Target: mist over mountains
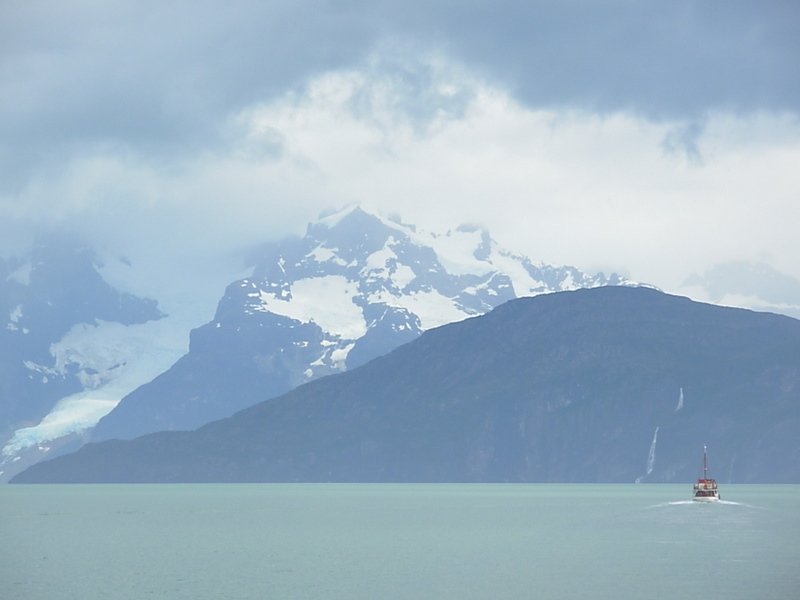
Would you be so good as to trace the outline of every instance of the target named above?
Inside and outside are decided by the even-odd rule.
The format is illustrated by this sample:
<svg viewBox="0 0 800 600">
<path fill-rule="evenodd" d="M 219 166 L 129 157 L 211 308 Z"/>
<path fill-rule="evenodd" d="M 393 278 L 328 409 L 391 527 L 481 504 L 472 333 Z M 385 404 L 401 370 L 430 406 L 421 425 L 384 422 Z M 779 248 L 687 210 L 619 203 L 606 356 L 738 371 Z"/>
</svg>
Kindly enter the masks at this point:
<svg viewBox="0 0 800 600">
<path fill-rule="evenodd" d="M 47 456 L 77 449 L 88 440 L 127 439 L 162 430 L 190 430 L 323 377 L 356 368 L 407 343 L 436 327 L 481 315 L 517 298 L 609 285 L 637 285 L 617 275 L 589 275 L 572 267 L 541 264 L 499 247 L 484 229 L 466 225 L 442 234 L 426 233 L 396 217 L 386 218 L 353 206 L 326 215 L 309 225 L 305 235 L 267 244 L 252 252 L 250 274 L 229 284 L 211 321 L 190 331 L 180 314 L 166 314 L 157 300 L 119 291 L 132 271 L 130 263 L 102 254 L 74 240 L 54 236 L 42 238 L 29 255 L 0 261 L 0 300 L 8 321 L 1 332 L 3 385 L 0 390 L 3 442 L 0 482 Z M 754 265 L 743 270 L 760 275 L 747 283 L 736 278 L 742 266 L 715 269 L 686 282 L 709 291 L 720 303 L 732 299 L 724 290 L 745 290 L 751 299 L 765 282 L 761 295 L 770 306 L 792 309 L 793 279 Z"/>
<path fill-rule="evenodd" d="M 414 227 L 376 216 L 354 206 L 312 223 L 304 237 L 265 246 L 256 253 L 253 276 L 230 284 L 219 303 L 214 320 L 192 332 L 189 353 L 167 372 L 122 400 L 115 410 L 101 420 L 92 433 L 92 439 L 130 438 L 164 429 L 191 429 L 267 398 L 282 394 L 307 381 L 358 366 L 416 338 L 427 329 L 484 313 L 513 298 L 561 290 L 625 283 L 621 277 L 589 276 L 573 268 L 536 265 L 524 257 L 502 250 L 483 229 L 463 227 L 442 236 L 418 233 Z"/>
<path fill-rule="evenodd" d="M 14 482 L 391 481 L 532 482 L 684 482 L 698 476 L 703 445 L 709 445 L 714 476 L 721 482 L 800 482 L 800 322 L 784 316 L 708 305 L 646 288 L 602 287 L 512 300 L 483 315 L 429 330 L 417 339 L 348 372 L 320 379 L 190 432 L 160 432 L 128 441 L 114 440 L 85 446 L 77 452 L 37 464 L 15 478 Z"/>
<path fill-rule="evenodd" d="M 253 253 L 251 275 L 230 284 L 219 302 L 213 321 L 191 331 L 181 329 L 181 314 L 163 314 L 155 301 L 117 292 L 103 277 L 111 273 L 119 284 L 132 276 L 130 265 L 70 241 L 74 248 L 45 238 L 30 256 L 5 266 L 3 308 L 8 317 L 3 358 L 7 369 L 15 369 L 16 380 L 7 379 L 0 405 L 20 409 L 5 421 L 0 481 L 69 442 L 72 449 L 90 439 L 130 438 L 164 429 L 191 429 L 325 375 L 346 371 L 413 339 L 430 328 L 483 313 L 513 298 L 570 289 L 629 283 L 619 276 L 589 275 L 574 268 L 545 265 L 500 248 L 485 230 L 467 225 L 440 235 L 423 232 L 397 219 L 386 219 L 353 205 L 309 225 L 306 235 L 262 246 Z M 26 347 L 37 339 L 36 354 L 28 356 Z M 65 385 L 57 388 L 54 381 L 60 377 Z M 183 338 L 190 337 L 187 353 Z"/>
</svg>

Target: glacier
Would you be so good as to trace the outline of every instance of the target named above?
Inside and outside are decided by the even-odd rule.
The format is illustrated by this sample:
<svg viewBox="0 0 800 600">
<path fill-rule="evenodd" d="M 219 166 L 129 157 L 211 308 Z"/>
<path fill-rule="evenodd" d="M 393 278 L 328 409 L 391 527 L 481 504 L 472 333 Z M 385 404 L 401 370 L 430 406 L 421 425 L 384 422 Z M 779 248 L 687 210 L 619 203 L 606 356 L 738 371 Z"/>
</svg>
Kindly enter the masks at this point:
<svg viewBox="0 0 800 600">
<path fill-rule="evenodd" d="M 113 409 L 124 396 L 167 369 L 188 350 L 188 342 L 185 327 L 169 318 L 126 326 L 116 322 L 99 322 L 95 325 L 77 324 L 58 342 L 51 346 L 51 353 L 55 361 L 55 367 L 47 368 L 30 363 L 28 368 L 44 377 L 62 375 L 70 370 L 75 370 L 85 390 L 61 399 L 39 424 L 17 430 L 2 450 L 3 459 L 15 456 L 21 450 L 75 433 L 79 434 L 91 428 L 104 416 Z M 179 338 L 184 338 L 184 344 L 175 344 Z"/>
<path fill-rule="evenodd" d="M 189 330 L 203 323 L 213 314 L 214 290 L 204 291 L 192 286 L 183 289 L 150 281 L 152 270 L 104 252 L 87 248 L 75 239 L 39 239 L 28 257 L 5 259 L 6 276 L 0 283 L 0 299 L 9 316 L 4 343 L 12 352 L 5 352 L 3 356 L 14 379 L 5 390 L 5 434 L 0 440 L 0 481 L 5 480 L 24 454 L 26 463 L 37 451 L 44 454 L 71 436 L 83 437 L 128 394 L 167 370 L 189 350 Z M 162 290 L 157 303 L 138 295 L 143 285 Z"/>
</svg>

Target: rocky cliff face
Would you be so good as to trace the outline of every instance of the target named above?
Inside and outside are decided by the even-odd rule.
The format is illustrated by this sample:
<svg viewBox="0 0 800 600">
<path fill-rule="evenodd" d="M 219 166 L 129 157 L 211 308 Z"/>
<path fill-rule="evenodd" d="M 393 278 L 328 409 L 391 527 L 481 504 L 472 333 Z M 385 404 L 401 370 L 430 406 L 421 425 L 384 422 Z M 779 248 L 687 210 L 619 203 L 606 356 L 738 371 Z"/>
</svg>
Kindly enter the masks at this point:
<svg viewBox="0 0 800 600">
<path fill-rule="evenodd" d="M 487 314 L 427 331 L 419 338 L 352 371 L 317 380 L 191 432 L 164 432 L 132 440 L 89 444 L 76 453 L 36 465 L 15 479 L 20 482 L 91 481 L 346 481 L 691 482 L 700 471 L 703 445 L 708 444 L 713 474 L 720 482 L 800 482 L 800 322 L 788 317 L 713 306 L 643 288 L 605 287 L 512 300 Z"/>
</svg>

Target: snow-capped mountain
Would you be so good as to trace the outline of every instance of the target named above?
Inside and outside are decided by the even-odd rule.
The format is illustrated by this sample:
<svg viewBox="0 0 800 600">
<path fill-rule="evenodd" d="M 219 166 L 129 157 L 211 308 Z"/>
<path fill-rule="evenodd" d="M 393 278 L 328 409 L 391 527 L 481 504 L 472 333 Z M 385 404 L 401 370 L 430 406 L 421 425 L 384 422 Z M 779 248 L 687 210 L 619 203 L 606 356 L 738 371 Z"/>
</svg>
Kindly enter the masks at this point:
<svg viewBox="0 0 800 600">
<path fill-rule="evenodd" d="M 533 264 L 528 258 L 500 249 L 485 230 L 464 226 L 442 235 L 418 233 L 415 227 L 379 217 L 356 206 L 326 217 L 308 227 L 306 237 L 263 249 L 252 277 L 232 285 L 221 303 L 214 327 L 224 327 L 227 314 L 271 314 L 286 318 L 298 324 L 315 325 L 320 341 L 310 367 L 297 374 L 299 382 L 357 366 L 414 338 L 428 329 L 485 313 L 510 299 L 552 292 L 625 283 L 619 276 L 587 275 L 574 268 Z"/>
<path fill-rule="evenodd" d="M 177 357 L 168 357 L 159 361 L 154 342 L 163 317 L 155 301 L 120 292 L 107 283 L 99 271 L 100 260 L 94 251 L 70 239 L 50 236 L 39 239 L 30 253 L 22 257 L 0 261 L 0 313 L 5 321 L 0 327 L 0 480 L 5 481 L 16 471 L 47 454 L 56 439 L 63 441 L 90 428 L 125 395 L 169 366 Z"/>
<path fill-rule="evenodd" d="M 535 264 L 526 257 L 501 249 L 482 228 L 463 226 L 444 234 L 425 233 L 398 220 L 384 218 L 354 205 L 309 225 L 305 236 L 266 245 L 255 254 L 252 276 L 232 283 L 219 303 L 214 320 L 192 332 L 189 353 L 162 375 L 123 399 L 94 429 L 91 439 L 128 438 L 159 430 L 195 428 L 262 400 L 274 397 L 310 380 L 356 367 L 417 337 L 425 330 L 485 313 L 513 298 L 581 288 L 631 284 L 619 276 L 588 275 L 574 268 Z"/>
</svg>

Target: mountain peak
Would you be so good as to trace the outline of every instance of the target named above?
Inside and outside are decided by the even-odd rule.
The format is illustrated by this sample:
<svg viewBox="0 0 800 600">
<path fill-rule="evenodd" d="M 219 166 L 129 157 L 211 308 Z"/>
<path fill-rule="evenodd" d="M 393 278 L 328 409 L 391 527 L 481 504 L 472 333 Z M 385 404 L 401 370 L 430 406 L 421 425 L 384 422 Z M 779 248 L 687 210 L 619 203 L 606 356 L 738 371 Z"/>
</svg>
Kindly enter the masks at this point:
<svg viewBox="0 0 800 600">
<path fill-rule="evenodd" d="M 402 230 L 402 226 L 381 217 L 376 214 L 366 211 L 356 204 L 345 208 L 335 213 L 322 218 L 308 226 L 306 237 L 311 241 L 316 241 L 322 247 L 338 251 L 347 262 L 357 259 L 358 255 L 370 254 L 382 248 L 390 236 Z"/>
<path fill-rule="evenodd" d="M 321 214 L 318 220 L 308 225 L 307 230 L 307 235 L 321 240 L 327 240 L 331 238 L 341 239 L 343 237 L 357 239 L 367 236 L 386 239 L 390 235 L 398 235 L 402 237 L 413 237 L 418 235 L 416 226 L 404 223 L 398 214 L 385 215 L 354 203 L 334 212 L 325 212 Z"/>
<path fill-rule="evenodd" d="M 321 226 L 332 229 L 339 225 L 342 221 L 351 218 L 360 218 L 364 216 L 378 217 L 376 215 L 365 210 L 359 204 L 351 204 L 337 210 L 331 211 L 323 211 L 316 222 L 309 225 L 309 227 L 314 227 Z"/>
</svg>

